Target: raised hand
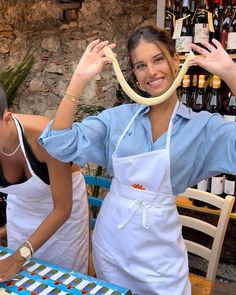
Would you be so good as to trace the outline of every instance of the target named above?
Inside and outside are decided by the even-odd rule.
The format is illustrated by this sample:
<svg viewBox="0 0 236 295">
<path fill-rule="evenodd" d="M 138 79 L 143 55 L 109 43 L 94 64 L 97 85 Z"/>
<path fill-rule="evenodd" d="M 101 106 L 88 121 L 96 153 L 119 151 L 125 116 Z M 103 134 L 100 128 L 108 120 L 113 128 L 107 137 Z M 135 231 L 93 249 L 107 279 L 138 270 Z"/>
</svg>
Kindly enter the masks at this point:
<svg viewBox="0 0 236 295">
<path fill-rule="evenodd" d="M 233 66 L 234 68 L 234 63 L 233 61 L 226 51 L 225 51 L 220 42 L 215 39 L 212 39 L 212 41 L 213 45 L 205 41 L 200 42 L 205 48 L 200 47 L 194 44 L 191 44 L 191 48 L 200 54 L 201 56 L 191 60 L 188 65 L 192 65 L 197 64 L 197 65 L 202 67 L 208 71 L 214 74 L 219 76 L 223 79 L 224 79 L 228 72 Z"/>
<path fill-rule="evenodd" d="M 102 41 L 102 42 L 98 39 L 99 40 L 92 41 L 87 47 L 78 64 L 75 72 L 74 75 L 77 75 L 80 80 L 82 79 L 83 82 L 87 82 L 97 75 L 97 74 L 101 72 L 103 68 L 106 64 L 111 62 L 110 59 L 105 56 L 103 52 L 103 48 L 108 45 L 111 49 L 116 46 L 115 44 L 111 44 L 110 45 L 108 41 Z"/>
<path fill-rule="evenodd" d="M 212 41 L 213 45 L 205 41 L 200 42 L 205 48 L 200 47 L 194 44 L 191 44 L 191 48 L 202 55 L 193 59 L 189 63 L 189 65 L 197 65 L 218 76 L 223 80 L 224 80 L 235 96 L 236 94 L 236 65 L 232 59 L 224 49 L 220 43 L 220 42 L 213 38 Z"/>
</svg>

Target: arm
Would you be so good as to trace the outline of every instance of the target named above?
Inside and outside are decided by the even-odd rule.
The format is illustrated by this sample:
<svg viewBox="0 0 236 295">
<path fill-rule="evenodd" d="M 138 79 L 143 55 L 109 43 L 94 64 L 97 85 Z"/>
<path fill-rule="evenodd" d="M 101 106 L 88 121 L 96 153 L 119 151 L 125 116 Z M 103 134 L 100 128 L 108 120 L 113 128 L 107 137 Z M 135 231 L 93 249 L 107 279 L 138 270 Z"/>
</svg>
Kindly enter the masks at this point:
<svg viewBox="0 0 236 295">
<path fill-rule="evenodd" d="M 73 75 L 69 85 L 66 93 L 59 107 L 55 117 L 52 125 L 52 129 L 57 130 L 69 128 L 72 124 L 74 119 L 74 115 L 77 108 L 77 104 L 76 101 L 79 102 L 80 97 L 88 82 L 103 70 L 104 65 L 111 61 L 107 58 L 106 58 L 103 52 L 103 48 L 108 45 L 108 41 L 101 42 L 97 40 L 90 43 L 86 49 Z M 108 46 L 113 49 L 116 44 L 112 44 Z"/>
<path fill-rule="evenodd" d="M 41 148 L 41 159 L 47 164 L 49 173 L 51 188 L 53 203 L 53 209 L 39 226 L 28 239 L 31 244 L 35 252 L 59 229 L 66 221 L 69 217 L 71 212 L 72 204 L 72 175 L 70 165 L 65 163 L 62 163 L 49 156 L 46 151 Z M 0 281 L 5 281 L 11 279 L 19 270 L 25 262 L 25 259 L 21 257 L 19 249 L 22 245 L 14 252 L 14 254 L 5 259 L 0 262 Z"/>
<path fill-rule="evenodd" d="M 225 82 L 234 94 L 236 96 L 236 65 L 231 58 L 223 48 L 219 41 L 212 39 L 213 45 L 205 41 L 202 42 L 205 48 L 200 47 L 194 44 L 191 45 L 191 48 L 203 56 L 201 57 L 197 57 L 189 62 L 189 65 L 197 65 L 202 67 L 208 71 L 214 73 L 212 74 L 218 75 L 221 79 L 225 81 Z"/>
</svg>

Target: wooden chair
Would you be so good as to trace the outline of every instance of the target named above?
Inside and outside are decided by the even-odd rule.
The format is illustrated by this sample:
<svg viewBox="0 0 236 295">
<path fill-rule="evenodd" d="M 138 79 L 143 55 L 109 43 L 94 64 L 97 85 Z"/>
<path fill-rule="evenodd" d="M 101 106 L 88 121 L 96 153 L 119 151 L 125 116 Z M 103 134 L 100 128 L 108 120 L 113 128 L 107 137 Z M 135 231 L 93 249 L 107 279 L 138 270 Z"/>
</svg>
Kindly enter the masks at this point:
<svg viewBox="0 0 236 295">
<path fill-rule="evenodd" d="M 96 176 L 90 175 L 84 175 L 86 185 L 88 186 L 88 200 L 89 208 L 92 209 L 96 208 L 98 209 L 100 208 L 102 204 L 103 198 L 100 197 L 100 189 L 107 190 L 109 190 L 111 184 L 111 180 L 107 178 L 103 177 Z M 88 271 L 89 275 L 94 276 L 95 278 L 96 275 L 95 270 L 93 265 L 92 254 L 92 248 L 91 239 L 92 233 L 96 220 L 96 213 L 98 212 L 93 213 L 91 209 L 90 211 L 90 235 L 89 256 L 89 269 Z M 94 187 L 97 192 L 98 192 L 98 196 L 95 196 L 91 193 L 94 191 Z"/>
<path fill-rule="evenodd" d="M 102 204 L 103 199 L 99 197 L 99 191 L 101 188 L 107 190 L 109 190 L 111 184 L 111 180 L 107 178 L 98 176 L 88 175 L 84 175 L 86 185 L 90 185 L 90 189 L 88 193 L 88 202 L 90 207 L 92 206 L 98 208 L 100 208 Z M 90 223 L 91 229 L 93 229 L 96 221 L 96 216 L 90 214 Z M 97 187 L 98 191 L 98 196 L 94 196 L 92 193 L 94 187 Z"/>
<path fill-rule="evenodd" d="M 201 232 L 213 238 L 212 248 L 209 248 L 197 242 L 185 239 L 186 246 L 188 251 L 207 260 L 208 262 L 206 277 L 199 276 L 192 273 L 189 275 L 192 286 L 192 295 L 207 295 L 212 294 L 218 266 L 220 256 L 225 235 L 230 216 L 235 199 L 235 197 L 227 195 L 225 199 L 211 193 L 210 193 L 195 189 L 189 188 L 180 196 L 182 197 L 199 200 L 212 205 L 220 209 L 219 215 L 219 219 L 216 227 L 208 222 L 201 220 L 197 218 L 184 215 L 180 215 L 181 221 L 184 227 L 187 227 Z"/>
</svg>

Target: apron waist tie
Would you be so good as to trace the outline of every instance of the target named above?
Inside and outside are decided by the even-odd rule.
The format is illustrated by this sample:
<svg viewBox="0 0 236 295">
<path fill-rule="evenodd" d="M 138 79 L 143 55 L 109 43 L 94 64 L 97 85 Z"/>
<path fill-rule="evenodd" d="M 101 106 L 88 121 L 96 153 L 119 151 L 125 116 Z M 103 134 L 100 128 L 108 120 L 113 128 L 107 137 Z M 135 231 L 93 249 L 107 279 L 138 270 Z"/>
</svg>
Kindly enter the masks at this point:
<svg viewBox="0 0 236 295">
<path fill-rule="evenodd" d="M 154 204 L 147 203 L 141 200 L 135 200 L 131 202 L 128 208 L 131 210 L 131 213 L 125 218 L 123 222 L 118 225 L 118 228 L 119 230 L 123 228 L 132 220 L 136 213 L 141 207 L 142 211 L 142 226 L 146 229 L 148 229 L 150 227 L 149 220 L 149 209 L 152 207 L 161 208 L 165 208 L 170 207 L 170 205 L 166 205 L 166 206 Z M 173 206 L 174 208 L 174 205 Z"/>
</svg>

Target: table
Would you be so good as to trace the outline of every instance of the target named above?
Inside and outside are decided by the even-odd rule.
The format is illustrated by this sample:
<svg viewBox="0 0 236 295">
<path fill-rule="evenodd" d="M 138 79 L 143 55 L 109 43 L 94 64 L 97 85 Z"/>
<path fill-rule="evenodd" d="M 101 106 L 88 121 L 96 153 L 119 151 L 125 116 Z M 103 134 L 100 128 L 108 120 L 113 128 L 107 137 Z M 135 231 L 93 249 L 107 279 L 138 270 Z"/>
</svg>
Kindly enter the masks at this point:
<svg viewBox="0 0 236 295">
<path fill-rule="evenodd" d="M 6 282 L 0 284 L 0 294 L 5 294 L 38 295 L 36 294 L 45 295 L 51 295 L 55 294 L 62 295 L 82 294 L 107 295 L 132 295 L 131 291 L 123 287 L 112 284 L 68 269 L 63 268 L 59 266 L 50 264 L 44 261 L 34 258 L 32 258 L 24 264 L 23 268 L 18 273 L 13 280 Z M 8 256 L 13 252 L 10 250 L 0 246 L 0 259 Z"/>
</svg>

